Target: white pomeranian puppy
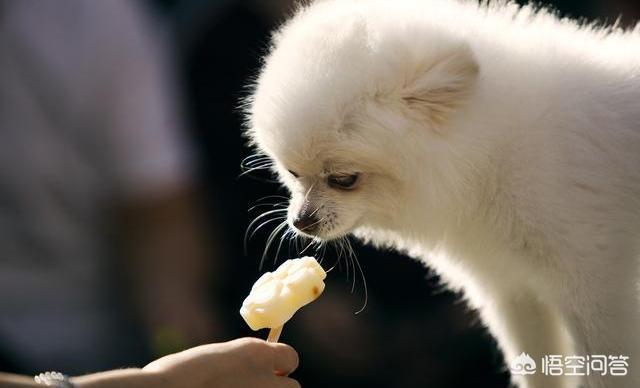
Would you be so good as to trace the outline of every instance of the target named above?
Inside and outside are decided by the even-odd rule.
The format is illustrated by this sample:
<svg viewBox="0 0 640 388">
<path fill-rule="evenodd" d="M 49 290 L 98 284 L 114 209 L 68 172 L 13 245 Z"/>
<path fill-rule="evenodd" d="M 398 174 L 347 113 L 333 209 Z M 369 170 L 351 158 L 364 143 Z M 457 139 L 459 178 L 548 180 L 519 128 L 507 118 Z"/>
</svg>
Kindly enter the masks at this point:
<svg viewBox="0 0 640 388">
<path fill-rule="evenodd" d="M 452 288 L 462 290 L 471 305 L 477 309 L 504 352 L 508 364 L 524 351 L 538 364 L 535 373 L 513 376 L 520 387 L 640 387 L 640 307 L 638 286 L 640 257 L 640 31 L 579 25 L 545 11 L 506 2 L 483 4 L 445 0 L 324 0 L 302 7 L 277 31 L 248 105 L 249 136 L 257 149 L 272 159 L 281 180 L 291 192 L 288 220 L 299 232 L 327 241 L 351 234 L 378 246 L 393 247 L 419 259 L 437 271 Z M 547 355 L 562 355 L 560 372 L 540 362 Z M 573 369 L 563 363 L 572 355 L 581 368 Z M 586 376 L 568 378 L 572 372 Z"/>
</svg>

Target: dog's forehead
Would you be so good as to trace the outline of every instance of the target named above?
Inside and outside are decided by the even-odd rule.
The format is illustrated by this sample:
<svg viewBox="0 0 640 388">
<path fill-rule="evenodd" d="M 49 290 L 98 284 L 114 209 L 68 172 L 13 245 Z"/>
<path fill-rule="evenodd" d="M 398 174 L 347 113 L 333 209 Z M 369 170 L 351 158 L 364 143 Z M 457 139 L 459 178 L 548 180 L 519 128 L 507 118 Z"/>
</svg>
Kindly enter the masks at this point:
<svg viewBox="0 0 640 388">
<path fill-rule="evenodd" d="M 313 145 L 317 148 L 317 143 L 325 142 L 343 127 L 345 118 L 353 109 L 354 104 L 359 100 L 355 95 L 362 91 L 355 85 L 349 85 L 332 80 L 321 80 L 310 77 L 305 80 L 294 77 L 285 77 L 279 74 L 265 74 L 254 95 L 251 113 L 252 127 L 276 141 L 286 139 L 287 145 L 291 145 L 298 149 L 309 147 Z"/>
<path fill-rule="evenodd" d="M 332 6 L 331 11 L 340 13 L 327 18 L 306 18 L 304 12 L 291 20 L 281 31 L 281 36 L 268 56 L 258 79 L 251 106 L 252 126 L 260 131 L 268 132 L 271 138 L 286 137 L 288 144 L 295 143 L 299 149 L 317 138 L 316 134 L 339 129 L 344 116 L 363 95 L 370 93 L 371 85 L 369 51 L 364 24 L 361 19 Z"/>
<path fill-rule="evenodd" d="M 317 162 L 327 150 L 333 148 L 340 138 L 343 127 L 345 114 L 345 104 L 338 104 L 333 98 L 308 95 L 304 97 L 274 96 L 275 93 L 287 93 L 284 91 L 271 89 L 266 93 L 257 93 L 252 109 L 251 128 L 251 135 L 256 144 L 264 151 L 279 160 L 298 165 L 307 165 Z"/>
<path fill-rule="evenodd" d="M 302 125 L 297 127 L 282 131 L 277 131 L 283 136 L 287 136 L 285 141 L 271 141 L 273 138 L 268 141 L 269 153 L 287 168 L 310 172 L 320 170 L 326 165 L 338 143 L 336 132 L 325 129 L 318 129 Z"/>
</svg>

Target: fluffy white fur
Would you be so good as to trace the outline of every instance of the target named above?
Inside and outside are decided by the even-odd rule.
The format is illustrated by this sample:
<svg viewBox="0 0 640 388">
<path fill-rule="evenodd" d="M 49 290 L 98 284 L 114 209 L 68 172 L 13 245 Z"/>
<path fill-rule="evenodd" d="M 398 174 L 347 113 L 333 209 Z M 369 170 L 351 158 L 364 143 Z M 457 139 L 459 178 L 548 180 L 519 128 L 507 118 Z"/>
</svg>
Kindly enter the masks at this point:
<svg viewBox="0 0 640 388">
<path fill-rule="evenodd" d="M 539 373 L 516 381 L 520 387 L 640 387 L 640 305 L 638 298 L 640 243 L 640 32 L 580 25 L 547 12 L 504 2 L 484 4 L 443 0 L 325 0 L 303 7 L 277 32 L 249 105 L 249 135 L 259 150 L 272 158 L 283 183 L 291 190 L 290 220 L 304 207 L 313 207 L 322 221 L 314 236 L 328 240 L 351 233 L 367 242 L 404 251 L 437 270 L 452 288 L 462 290 L 500 343 L 508 362 L 524 350 L 539 362 L 542 355 L 629 355 L 628 377 L 546 378 Z M 360 173 L 357 188 L 345 192 L 328 186 L 327 175 Z"/>
</svg>

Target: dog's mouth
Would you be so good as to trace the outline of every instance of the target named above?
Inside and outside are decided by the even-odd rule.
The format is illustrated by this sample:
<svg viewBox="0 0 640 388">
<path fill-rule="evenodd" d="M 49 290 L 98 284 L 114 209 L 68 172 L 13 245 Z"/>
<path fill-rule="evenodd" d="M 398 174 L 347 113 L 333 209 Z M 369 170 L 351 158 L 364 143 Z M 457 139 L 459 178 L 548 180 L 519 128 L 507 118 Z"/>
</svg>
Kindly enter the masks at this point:
<svg viewBox="0 0 640 388">
<path fill-rule="evenodd" d="M 298 235 L 317 240 L 326 242 L 343 238 L 349 234 L 361 221 L 361 216 L 352 222 L 341 219 L 335 211 L 321 211 L 325 206 L 321 206 L 310 211 L 303 207 L 294 218 L 289 218 L 289 225 Z"/>
<path fill-rule="evenodd" d="M 293 229 L 301 236 L 312 239 L 318 242 L 329 242 L 341 239 L 349 235 L 350 231 L 341 231 L 335 228 L 331 227 L 327 228 L 328 224 L 320 224 L 313 228 L 299 229 L 293 225 Z"/>
<path fill-rule="evenodd" d="M 297 223 L 294 221 L 291 226 L 299 235 L 310 238 L 326 241 L 328 241 L 328 239 L 324 237 L 322 232 L 323 228 L 322 223 L 318 222 L 305 224 Z"/>
<path fill-rule="evenodd" d="M 294 218 L 290 220 L 290 224 L 298 233 L 308 237 L 320 237 L 325 226 L 326 217 L 320 217 L 319 212 L 323 206 L 312 208 L 306 202 L 305 204 Z"/>
<path fill-rule="evenodd" d="M 317 221 L 314 223 L 302 224 L 298 222 L 291 222 L 290 226 L 298 235 L 318 241 L 329 241 L 333 239 L 330 235 L 326 229 L 325 225 L 321 221 Z"/>
</svg>

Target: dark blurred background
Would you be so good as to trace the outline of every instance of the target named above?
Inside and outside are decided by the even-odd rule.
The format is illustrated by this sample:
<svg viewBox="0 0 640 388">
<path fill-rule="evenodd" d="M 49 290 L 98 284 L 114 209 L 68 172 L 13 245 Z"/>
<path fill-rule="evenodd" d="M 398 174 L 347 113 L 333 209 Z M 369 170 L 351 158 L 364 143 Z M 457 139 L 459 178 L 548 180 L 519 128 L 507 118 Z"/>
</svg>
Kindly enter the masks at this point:
<svg viewBox="0 0 640 388">
<path fill-rule="evenodd" d="M 243 240 L 249 221 L 285 200 L 274 195 L 287 196 L 264 170 L 242 176 L 241 161 L 251 153 L 241 135 L 243 116 L 238 108 L 258 70 L 272 31 L 292 8 L 290 0 L 204 0 L 106 1 L 97 7 L 79 1 L 39 2 L 0 0 L 0 132 L 0 257 L 0 371 L 32 373 L 53 369 L 75 374 L 126 366 L 141 366 L 155 357 L 200 343 L 251 335 L 266 336 L 266 332 L 252 333 L 238 314 L 240 305 L 260 273 L 258 264 L 273 223 L 257 231 L 244 252 Z M 389 251 L 377 251 L 353 242 L 367 282 L 368 302 L 364 311 L 365 289 L 363 279 L 342 265 L 329 274 L 325 294 L 286 325 L 282 339 L 300 352 L 301 366 L 294 376 L 306 387 L 508 387 L 509 376 L 493 339 L 454 293 L 441 289 L 436 276 L 418 262 Z M 592 19 L 629 24 L 640 18 L 640 5 L 634 0 L 545 1 L 565 16 Z M 267 252 L 266 271 L 284 259 L 297 256 L 296 247 L 287 244 L 276 259 L 274 249 Z M 327 268 L 336 260 L 338 252 L 329 248 L 323 255 Z"/>
</svg>

